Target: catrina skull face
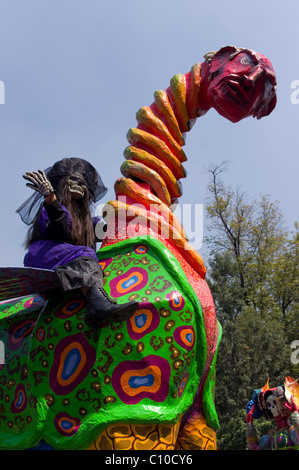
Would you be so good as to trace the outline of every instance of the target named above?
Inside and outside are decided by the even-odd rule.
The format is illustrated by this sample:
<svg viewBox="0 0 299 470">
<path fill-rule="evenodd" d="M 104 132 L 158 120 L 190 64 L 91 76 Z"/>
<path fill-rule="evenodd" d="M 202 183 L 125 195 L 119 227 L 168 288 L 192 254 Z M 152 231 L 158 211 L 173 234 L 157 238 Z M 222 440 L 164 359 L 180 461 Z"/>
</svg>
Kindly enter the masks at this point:
<svg viewBox="0 0 299 470">
<path fill-rule="evenodd" d="M 275 396 L 272 394 L 267 398 L 266 403 L 267 409 L 272 412 L 273 417 L 278 417 L 280 413 L 279 412 L 277 404 L 277 400 Z"/>
<path fill-rule="evenodd" d="M 68 188 L 72 198 L 78 200 L 83 199 L 86 193 L 87 189 L 86 183 L 85 180 L 81 174 L 77 173 L 75 173 L 68 178 L 67 182 Z"/>
</svg>

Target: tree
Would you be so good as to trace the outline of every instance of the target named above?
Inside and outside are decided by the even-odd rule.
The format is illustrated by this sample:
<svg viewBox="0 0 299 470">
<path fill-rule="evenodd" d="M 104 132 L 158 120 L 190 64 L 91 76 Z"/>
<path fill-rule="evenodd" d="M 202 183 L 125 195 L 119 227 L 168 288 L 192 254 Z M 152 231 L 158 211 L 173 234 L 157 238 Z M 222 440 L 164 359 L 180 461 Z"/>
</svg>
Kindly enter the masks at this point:
<svg viewBox="0 0 299 470">
<path fill-rule="evenodd" d="M 292 363 L 290 346 L 293 341 L 298 339 L 299 287 L 299 243 L 298 224 L 293 235 L 289 233 L 277 202 L 273 203 L 268 195 L 251 202 L 240 189 L 234 190 L 224 184 L 221 177 L 226 168 L 226 164 L 210 166 L 209 200 L 206 208 L 209 219 L 209 235 L 207 239 L 210 249 L 210 256 L 208 266 L 208 280 L 215 302 L 218 318 L 223 328 L 216 369 L 217 378 L 216 395 L 216 405 L 219 415 L 221 429 L 219 433 L 220 446 L 228 445 L 232 448 L 240 448 L 240 435 L 235 442 L 226 434 L 236 426 L 255 388 L 262 388 L 269 376 L 272 386 L 281 385 L 286 375 L 298 376 L 298 365 Z M 245 435 L 242 443 L 246 449 Z"/>
<path fill-rule="evenodd" d="M 234 191 L 230 188 L 226 187 L 220 178 L 220 174 L 225 170 L 225 165 L 221 164 L 210 167 L 211 180 L 208 188 L 210 197 L 206 208 L 210 223 L 209 230 L 211 234 L 207 239 L 211 252 L 211 259 L 209 263 L 214 266 L 218 256 L 224 256 L 233 269 L 235 282 L 238 282 L 245 305 L 252 306 L 262 314 L 272 308 L 273 312 L 278 309 L 284 315 L 291 310 L 293 306 L 298 304 L 299 296 L 299 241 L 298 224 L 295 225 L 296 232 L 291 239 L 285 225 L 284 219 L 277 202 L 273 203 L 268 196 L 264 196 L 258 201 L 248 202 L 247 198 L 238 189 Z"/>
</svg>

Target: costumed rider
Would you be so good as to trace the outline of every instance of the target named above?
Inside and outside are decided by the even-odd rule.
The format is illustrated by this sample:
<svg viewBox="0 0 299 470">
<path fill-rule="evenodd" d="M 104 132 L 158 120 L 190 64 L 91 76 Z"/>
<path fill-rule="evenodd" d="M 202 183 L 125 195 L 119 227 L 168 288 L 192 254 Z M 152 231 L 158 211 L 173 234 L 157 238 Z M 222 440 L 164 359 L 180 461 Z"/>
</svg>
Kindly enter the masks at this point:
<svg viewBox="0 0 299 470">
<path fill-rule="evenodd" d="M 270 388 L 268 383 L 261 389 L 256 389 L 253 394 L 252 398 L 247 405 L 247 412 L 246 421 L 247 425 L 246 438 L 248 446 L 250 450 L 270 450 L 293 449 L 299 449 L 299 413 L 298 409 L 299 399 L 299 388 L 298 381 L 286 376 L 285 384 L 274 388 Z M 258 419 L 263 416 L 266 420 L 270 420 L 274 423 L 274 427 L 265 435 L 259 439 L 256 429 L 254 425 L 254 420 Z"/>
<path fill-rule="evenodd" d="M 24 266 L 45 269 L 55 270 L 58 278 L 61 292 L 64 293 L 74 289 L 81 289 L 87 299 L 87 307 L 84 319 L 85 323 L 96 331 L 99 325 L 103 320 L 122 321 L 126 320 L 138 309 L 138 302 L 130 302 L 122 304 L 118 304 L 108 296 L 103 287 L 103 274 L 96 255 L 96 242 L 101 241 L 96 235 L 98 226 L 102 224 L 101 230 L 103 234 L 104 221 L 100 218 L 91 217 L 91 204 L 100 200 L 107 192 L 99 174 L 89 162 L 80 158 L 65 158 L 44 171 L 40 170 L 26 173 L 23 177 L 30 183 L 25 184 L 36 192 L 17 210 L 25 224 L 31 225 L 28 234 L 27 246 L 28 250 L 24 259 Z"/>
</svg>

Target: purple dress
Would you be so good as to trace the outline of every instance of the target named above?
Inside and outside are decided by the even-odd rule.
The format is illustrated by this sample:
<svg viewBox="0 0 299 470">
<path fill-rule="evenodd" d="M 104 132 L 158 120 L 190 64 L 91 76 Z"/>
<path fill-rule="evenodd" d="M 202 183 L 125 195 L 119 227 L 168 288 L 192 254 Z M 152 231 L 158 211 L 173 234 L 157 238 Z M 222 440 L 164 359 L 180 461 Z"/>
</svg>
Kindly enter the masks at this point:
<svg viewBox="0 0 299 470">
<path fill-rule="evenodd" d="M 91 248 L 84 246 L 74 245 L 70 242 L 70 231 L 72 224 L 72 219 L 70 213 L 57 200 L 52 203 L 44 206 L 34 228 L 33 235 L 34 242 L 29 247 L 29 249 L 24 258 L 24 266 L 31 267 L 54 270 L 55 267 L 64 265 L 81 257 L 91 257 L 98 263 L 96 252 Z M 94 217 L 93 221 L 94 226 L 103 219 Z"/>
</svg>

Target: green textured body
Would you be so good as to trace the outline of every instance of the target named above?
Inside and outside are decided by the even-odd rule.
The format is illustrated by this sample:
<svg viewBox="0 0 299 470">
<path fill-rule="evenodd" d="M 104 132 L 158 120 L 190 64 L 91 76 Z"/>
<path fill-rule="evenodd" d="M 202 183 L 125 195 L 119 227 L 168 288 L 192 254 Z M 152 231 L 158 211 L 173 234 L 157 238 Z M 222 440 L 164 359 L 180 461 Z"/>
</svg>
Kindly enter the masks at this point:
<svg viewBox="0 0 299 470">
<path fill-rule="evenodd" d="M 144 423 L 176 422 L 192 405 L 206 361 L 207 347 L 202 309 L 198 299 L 178 261 L 160 241 L 142 236 L 102 248 L 97 255 L 104 271 L 104 289 L 120 303 L 135 299 L 140 303 L 139 309 L 129 321 L 121 323 L 104 322 L 97 335 L 85 325 L 83 320 L 86 306 L 81 291 L 74 291 L 64 297 L 56 290 L 49 293 L 47 303 L 41 297 L 42 307 L 26 308 L 31 302 L 29 297 L 2 308 L 0 340 L 5 343 L 5 364 L 0 367 L 0 448 L 5 449 L 24 449 L 36 446 L 42 439 L 55 449 L 86 449 L 107 425 L 118 422 Z M 215 373 L 211 373 L 206 388 L 206 407 L 217 422 L 212 393 Z"/>
</svg>

